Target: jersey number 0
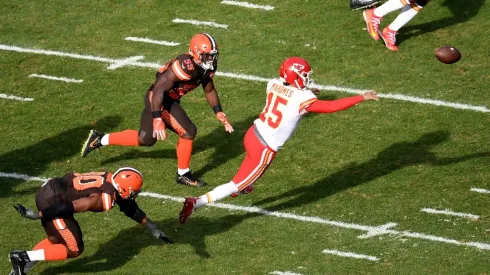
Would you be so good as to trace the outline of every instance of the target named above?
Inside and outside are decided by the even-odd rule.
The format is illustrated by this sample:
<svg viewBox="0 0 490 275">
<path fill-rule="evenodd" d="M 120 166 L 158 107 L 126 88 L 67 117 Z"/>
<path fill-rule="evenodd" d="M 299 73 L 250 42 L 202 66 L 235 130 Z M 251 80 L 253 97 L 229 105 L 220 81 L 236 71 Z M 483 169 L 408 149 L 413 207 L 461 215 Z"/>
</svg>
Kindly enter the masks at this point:
<svg viewBox="0 0 490 275">
<path fill-rule="evenodd" d="M 263 111 L 260 115 L 260 119 L 265 123 L 267 119 L 267 123 L 271 128 L 276 129 L 281 122 L 283 116 L 280 110 L 280 105 L 287 105 L 288 100 L 272 92 L 267 94 L 266 106 Z"/>
</svg>

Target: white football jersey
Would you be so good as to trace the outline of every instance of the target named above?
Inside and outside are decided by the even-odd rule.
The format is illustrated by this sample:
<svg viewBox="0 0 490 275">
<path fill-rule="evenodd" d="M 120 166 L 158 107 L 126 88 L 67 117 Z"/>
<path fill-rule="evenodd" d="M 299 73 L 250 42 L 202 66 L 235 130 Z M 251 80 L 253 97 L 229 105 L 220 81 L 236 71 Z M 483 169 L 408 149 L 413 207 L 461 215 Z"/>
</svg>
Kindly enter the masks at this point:
<svg viewBox="0 0 490 275">
<path fill-rule="evenodd" d="M 303 115 L 307 113 L 305 109 L 318 99 L 311 90 L 305 89 L 301 90 L 291 86 L 285 86 L 280 79 L 273 79 L 267 83 L 267 92 L 266 105 L 259 117 L 254 123 L 256 128 L 269 147 L 276 151 L 280 149 L 285 142 L 292 136 L 297 126 Z"/>
</svg>

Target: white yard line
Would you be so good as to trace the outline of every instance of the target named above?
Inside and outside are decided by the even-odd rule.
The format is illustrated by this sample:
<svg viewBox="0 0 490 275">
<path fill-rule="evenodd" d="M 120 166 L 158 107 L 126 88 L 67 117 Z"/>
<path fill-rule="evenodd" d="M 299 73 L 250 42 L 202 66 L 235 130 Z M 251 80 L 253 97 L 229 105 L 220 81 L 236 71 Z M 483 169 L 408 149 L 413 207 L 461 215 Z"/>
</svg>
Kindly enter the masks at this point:
<svg viewBox="0 0 490 275">
<path fill-rule="evenodd" d="M 393 223 L 387 223 L 386 225 L 378 226 L 369 226 L 351 223 L 347 223 L 316 217 L 303 216 L 289 213 L 268 211 L 257 207 L 248 207 L 219 203 L 212 203 L 207 205 L 209 207 L 215 207 L 225 209 L 242 211 L 252 213 L 257 213 L 269 216 L 273 216 L 281 218 L 291 219 L 304 222 L 309 222 L 329 225 L 349 229 L 369 232 L 377 232 L 377 235 L 385 234 L 394 235 L 427 240 L 460 246 L 476 247 L 476 248 L 484 250 L 490 250 L 490 243 L 472 242 L 462 242 L 457 240 L 445 238 L 437 236 L 408 231 L 399 231 L 392 229 L 387 229 L 393 227 Z M 138 196 L 157 198 L 182 203 L 184 198 L 149 192 L 142 192 Z M 0 177 L 8 177 L 29 180 L 36 180 L 44 182 L 48 179 L 13 173 L 8 173 L 0 172 Z"/>
<path fill-rule="evenodd" d="M 343 251 L 325 249 L 325 250 L 321 251 L 326 254 L 331 254 L 343 257 L 346 257 L 360 259 L 366 259 L 372 261 L 379 261 L 379 258 L 372 256 L 354 253 L 348 252 L 341 252 Z"/>
<path fill-rule="evenodd" d="M 158 63 L 141 62 L 133 59 L 141 56 L 119 59 L 106 58 L 97 56 L 75 54 L 62 52 L 58 51 L 46 50 L 23 48 L 15 46 L 4 45 L 0 44 L 0 50 L 49 55 L 102 62 L 110 64 L 109 68 L 113 69 L 114 67 L 133 66 L 157 69 L 162 65 Z M 409 96 L 398 94 L 385 94 L 379 93 L 380 97 L 410 102 L 421 103 L 430 105 L 441 106 L 457 109 L 461 109 L 487 113 L 490 109 L 484 106 L 477 106 L 466 104 L 449 102 L 438 100 L 428 99 Z M 268 82 L 270 78 L 256 76 L 217 71 L 216 75 L 220 76 L 259 82 Z M 324 90 L 346 92 L 346 93 L 359 94 L 366 92 L 367 90 L 356 89 L 329 85 L 313 85 L 313 87 Z"/>
<path fill-rule="evenodd" d="M 32 101 L 35 99 L 31 98 L 25 98 L 12 95 L 5 94 L 1 93 L 3 94 L 0 94 L 0 98 L 12 100 L 25 101 Z"/>
<path fill-rule="evenodd" d="M 61 81 L 69 83 L 81 83 L 84 81 L 82 80 L 74 79 L 63 77 L 58 77 L 41 74 L 32 74 L 27 77 L 34 77 L 46 79 L 53 80 Z"/>
<path fill-rule="evenodd" d="M 490 194 L 490 190 L 483 189 L 479 188 L 471 188 L 470 191 L 472 191 L 480 193 Z"/>
<path fill-rule="evenodd" d="M 474 220 L 479 219 L 479 216 L 477 215 L 466 213 L 454 212 L 450 210 L 446 209 L 447 210 L 438 210 L 430 208 L 424 208 L 420 211 L 432 214 L 440 214 L 452 216 L 462 217 L 472 219 Z"/>
<path fill-rule="evenodd" d="M 220 3 L 222 4 L 233 5 L 248 8 L 259 9 L 268 10 L 266 11 L 273 10 L 274 8 L 273 6 L 265 5 L 260 5 L 248 3 L 249 2 L 233 1 L 224 0 Z"/>
<path fill-rule="evenodd" d="M 224 24 L 218 24 L 214 22 L 202 21 L 193 20 L 189 20 L 177 18 L 176 18 L 172 20 L 172 22 L 177 23 L 182 23 L 196 25 L 202 25 L 214 27 L 219 28 L 227 29 L 228 27 L 228 25 Z"/>
<path fill-rule="evenodd" d="M 141 42 L 155 44 L 167 46 L 177 46 L 181 44 L 176 42 L 163 41 L 155 40 L 147 38 L 131 37 L 126 37 L 125 40 L 130 41 Z"/>
</svg>

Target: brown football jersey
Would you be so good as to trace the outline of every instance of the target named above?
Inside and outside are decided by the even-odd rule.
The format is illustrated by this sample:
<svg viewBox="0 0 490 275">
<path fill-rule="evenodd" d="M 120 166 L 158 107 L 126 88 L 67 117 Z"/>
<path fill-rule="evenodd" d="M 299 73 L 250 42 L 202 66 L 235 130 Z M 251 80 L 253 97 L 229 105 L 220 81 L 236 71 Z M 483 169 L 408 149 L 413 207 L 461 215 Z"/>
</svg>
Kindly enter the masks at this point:
<svg viewBox="0 0 490 275">
<path fill-rule="evenodd" d="M 213 70 L 205 70 L 196 64 L 193 60 L 191 55 L 187 54 L 181 54 L 173 59 L 164 66 L 160 68 L 156 75 L 156 80 L 166 71 L 170 68 L 179 79 L 173 86 L 169 92 L 169 96 L 173 99 L 177 100 L 187 93 L 191 91 L 200 85 L 204 82 L 205 83 L 213 78 L 217 68 L 217 64 L 216 63 Z"/>
</svg>

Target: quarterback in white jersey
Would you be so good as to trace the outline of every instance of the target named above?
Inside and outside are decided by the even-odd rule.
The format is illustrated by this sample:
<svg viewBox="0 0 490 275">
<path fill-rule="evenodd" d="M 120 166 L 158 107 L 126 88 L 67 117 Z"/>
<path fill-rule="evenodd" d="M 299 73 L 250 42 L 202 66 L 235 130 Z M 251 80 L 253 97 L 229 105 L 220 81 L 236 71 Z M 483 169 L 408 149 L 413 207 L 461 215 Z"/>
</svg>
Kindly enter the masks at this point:
<svg viewBox="0 0 490 275">
<path fill-rule="evenodd" d="M 235 197 L 240 194 L 245 194 L 253 191 L 253 183 L 259 179 L 267 169 L 281 147 L 293 134 L 302 116 L 309 112 L 322 113 L 330 113 L 346 109 L 365 100 L 378 100 L 378 97 L 374 91 L 359 95 L 331 101 L 318 100 L 315 94 L 320 91 L 307 88 L 310 81 L 311 68 L 307 61 L 298 57 L 292 57 L 283 61 L 279 70 L 280 78 L 269 81 L 267 89 L 266 105 L 259 117 L 249 129 L 244 138 L 244 146 L 247 154 L 236 174 L 230 182 L 219 186 L 199 197 L 190 197 L 185 199 L 183 207 L 179 215 L 179 220 L 181 224 L 185 223 L 194 210 L 207 204 L 230 196 Z"/>
<path fill-rule="evenodd" d="M 291 85 L 285 86 L 283 80 L 279 79 L 274 79 L 268 82 L 267 89 L 267 94 L 266 105 L 259 118 L 255 120 L 254 125 L 269 147 L 276 151 L 280 149 L 285 142 L 292 136 L 297 126 L 303 115 L 307 113 L 306 108 L 318 99 L 312 90 L 304 89 L 300 89 Z"/>
</svg>

